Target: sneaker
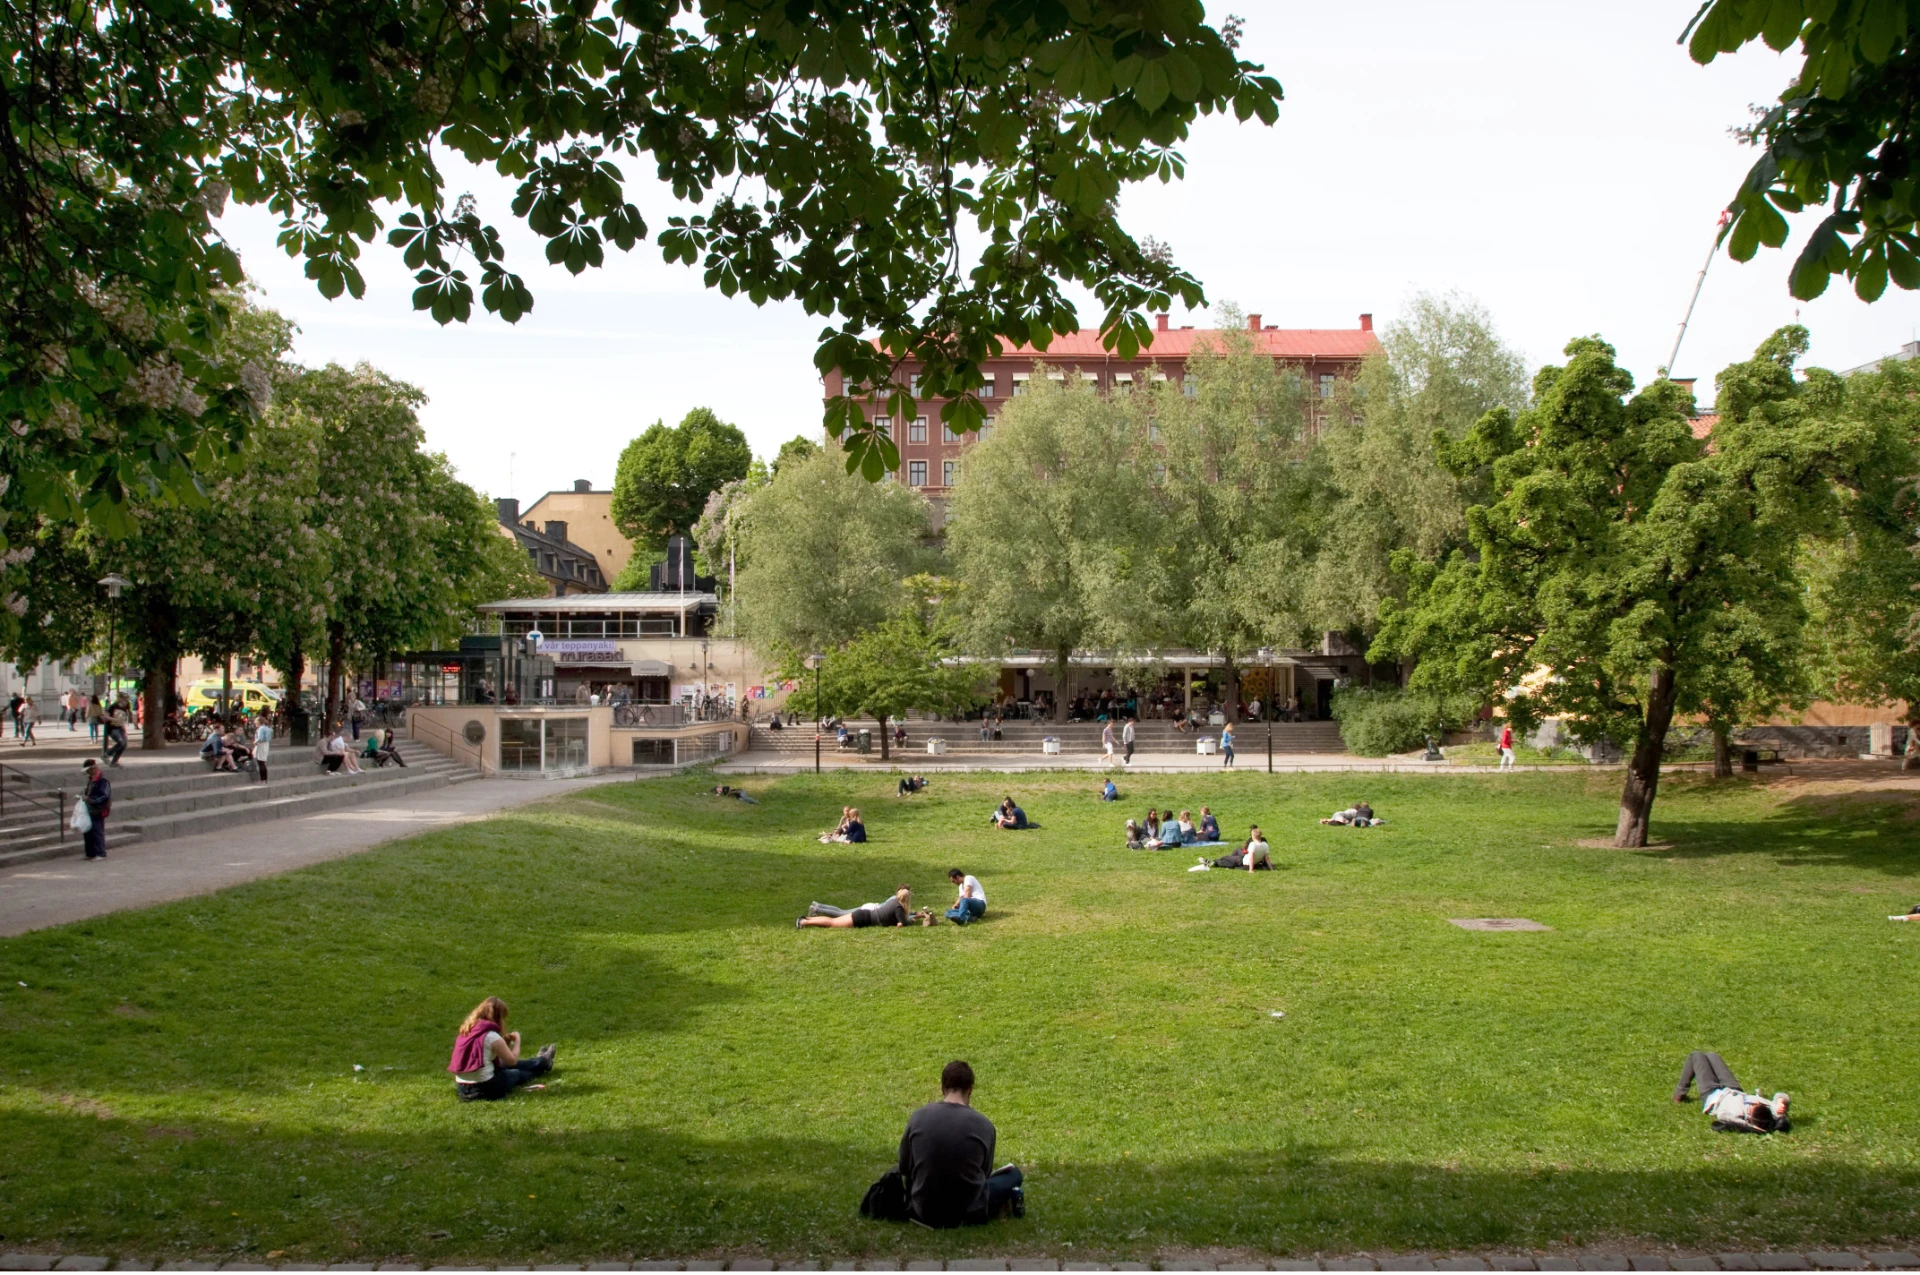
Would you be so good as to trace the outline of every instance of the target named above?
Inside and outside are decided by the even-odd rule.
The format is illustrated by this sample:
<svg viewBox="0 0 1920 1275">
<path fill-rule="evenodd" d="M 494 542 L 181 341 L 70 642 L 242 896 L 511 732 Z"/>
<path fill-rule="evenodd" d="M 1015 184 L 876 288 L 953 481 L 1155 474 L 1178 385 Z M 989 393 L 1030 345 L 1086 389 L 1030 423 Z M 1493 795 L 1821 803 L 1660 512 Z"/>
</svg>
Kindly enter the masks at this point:
<svg viewBox="0 0 1920 1275">
<path fill-rule="evenodd" d="M 555 1059 L 557 1047 L 554 1043 L 549 1043 L 541 1047 L 535 1056 L 550 1063 Z"/>
<path fill-rule="evenodd" d="M 796 918 L 796 928 L 798 929 L 805 928 L 804 923 L 806 917 Z"/>
<path fill-rule="evenodd" d="M 1013 1190 L 1008 1210 L 1010 1217 L 1018 1219 L 1025 1216 L 1024 1194 L 1023 1188 L 1017 1188 Z"/>
</svg>

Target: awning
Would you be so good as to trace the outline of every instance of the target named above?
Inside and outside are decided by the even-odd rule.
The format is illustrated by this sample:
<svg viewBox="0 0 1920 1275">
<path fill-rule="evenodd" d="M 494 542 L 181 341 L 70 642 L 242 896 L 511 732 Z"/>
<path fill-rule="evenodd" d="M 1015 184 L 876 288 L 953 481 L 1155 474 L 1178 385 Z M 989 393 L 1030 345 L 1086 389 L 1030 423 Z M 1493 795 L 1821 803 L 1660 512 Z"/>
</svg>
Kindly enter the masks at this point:
<svg viewBox="0 0 1920 1275">
<path fill-rule="evenodd" d="M 627 676 L 653 678 L 665 678 L 670 676 L 672 666 L 662 661 L 637 661 L 598 660 L 594 661 L 572 661 L 555 665 L 558 671 L 583 672 L 598 676 Z"/>
</svg>

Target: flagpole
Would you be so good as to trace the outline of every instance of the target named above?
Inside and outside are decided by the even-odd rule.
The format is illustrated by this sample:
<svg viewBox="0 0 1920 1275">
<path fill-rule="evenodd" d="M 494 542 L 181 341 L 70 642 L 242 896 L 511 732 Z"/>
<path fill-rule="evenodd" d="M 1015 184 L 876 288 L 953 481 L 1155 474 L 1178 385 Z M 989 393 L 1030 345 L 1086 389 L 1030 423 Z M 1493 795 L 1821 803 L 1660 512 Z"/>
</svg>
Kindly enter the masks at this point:
<svg viewBox="0 0 1920 1275">
<path fill-rule="evenodd" d="M 1679 350 L 1687 330 L 1709 269 L 1719 247 L 1721 235 L 1729 220 L 1729 211 L 1723 210 L 1717 223 L 1715 236 L 1705 260 L 1697 276 L 1695 285 L 1668 359 L 1662 371 L 1664 375 L 1670 378 L 1675 367 Z"/>
</svg>

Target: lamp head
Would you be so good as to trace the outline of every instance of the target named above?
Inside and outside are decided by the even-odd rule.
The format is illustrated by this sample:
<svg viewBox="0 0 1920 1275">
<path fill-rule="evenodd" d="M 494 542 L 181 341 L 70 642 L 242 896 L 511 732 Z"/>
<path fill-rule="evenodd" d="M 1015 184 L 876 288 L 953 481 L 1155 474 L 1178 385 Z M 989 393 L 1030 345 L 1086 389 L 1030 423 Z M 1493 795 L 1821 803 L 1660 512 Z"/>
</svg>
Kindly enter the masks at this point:
<svg viewBox="0 0 1920 1275">
<path fill-rule="evenodd" d="M 132 582 L 115 573 L 111 573 L 97 581 L 99 585 L 105 588 L 111 600 L 117 600 L 125 588 L 130 587 Z"/>
<path fill-rule="evenodd" d="M 825 656 L 821 653 L 815 652 L 807 655 L 804 660 L 804 664 L 808 669 L 817 670 L 823 665 Z"/>
</svg>

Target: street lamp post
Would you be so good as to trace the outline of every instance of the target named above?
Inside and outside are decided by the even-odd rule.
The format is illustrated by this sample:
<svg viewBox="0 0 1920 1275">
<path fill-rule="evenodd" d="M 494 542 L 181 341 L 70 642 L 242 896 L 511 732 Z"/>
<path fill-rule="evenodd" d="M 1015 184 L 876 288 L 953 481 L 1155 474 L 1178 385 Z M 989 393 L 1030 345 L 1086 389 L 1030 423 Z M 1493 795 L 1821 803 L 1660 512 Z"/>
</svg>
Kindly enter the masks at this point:
<svg viewBox="0 0 1920 1275">
<path fill-rule="evenodd" d="M 114 688 L 116 661 L 115 656 L 117 607 L 109 606 L 110 629 L 108 669 L 108 701 L 111 702 Z M 110 603 L 117 603 L 123 590 L 130 586 L 131 582 L 115 573 L 111 573 L 97 582 L 107 591 Z"/>
<path fill-rule="evenodd" d="M 1274 689 L 1273 666 L 1275 651 L 1270 647 L 1261 647 L 1258 654 L 1267 670 L 1265 701 L 1263 703 L 1263 716 L 1266 720 L 1266 735 L 1267 769 L 1269 774 L 1273 774 L 1273 758 L 1272 703 Z"/>
<path fill-rule="evenodd" d="M 819 653 L 810 653 L 805 660 L 805 666 L 815 671 L 816 689 L 815 739 L 815 770 L 818 775 L 821 769 L 821 671 L 825 656 Z"/>
</svg>

